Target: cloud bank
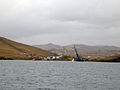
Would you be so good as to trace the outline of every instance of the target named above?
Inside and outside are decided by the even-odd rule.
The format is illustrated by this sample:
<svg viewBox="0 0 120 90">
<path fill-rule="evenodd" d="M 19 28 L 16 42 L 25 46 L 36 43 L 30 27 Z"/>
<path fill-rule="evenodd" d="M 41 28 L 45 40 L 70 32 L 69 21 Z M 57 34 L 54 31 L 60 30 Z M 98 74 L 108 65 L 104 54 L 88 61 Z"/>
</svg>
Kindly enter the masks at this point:
<svg viewBox="0 0 120 90">
<path fill-rule="evenodd" d="M 120 10 L 119 12 L 120 4 L 120 0 L 0 0 L 0 35 L 8 38 L 28 44 L 39 44 L 50 43 L 50 42 L 58 44 L 70 44 L 77 43 L 81 44 L 98 45 L 111 45 L 120 46 Z"/>
</svg>

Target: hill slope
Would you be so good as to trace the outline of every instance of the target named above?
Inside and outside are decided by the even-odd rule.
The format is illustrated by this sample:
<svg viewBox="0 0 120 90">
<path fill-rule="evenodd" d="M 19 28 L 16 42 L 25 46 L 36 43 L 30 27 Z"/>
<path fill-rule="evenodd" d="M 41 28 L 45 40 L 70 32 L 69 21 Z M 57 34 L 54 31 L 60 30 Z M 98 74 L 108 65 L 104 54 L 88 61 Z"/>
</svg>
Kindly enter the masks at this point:
<svg viewBox="0 0 120 90">
<path fill-rule="evenodd" d="M 120 55 L 115 55 L 117 56 L 113 56 L 102 58 L 101 58 L 95 61 L 99 61 L 108 62 L 120 62 Z"/>
<path fill-rule="evenodd" d="M 56 55 L 52 53 L 42 49 L 27 45 L 20 43 L 10 40 L 6 39 L 7 38 L 0 37 L 0 57 L 4 59 L 4 58 L 17 59 L 29 59 L 32 57 L 30 55 L 28 56 L 29 55 L 24 55 L 25 53 L 27 54 L 31 54 L 34 55 L 32 54 L 42 56 L 47 56 Z"/>
<path fill-rule="evenodd" d="M 46 50 L 57 49 L 62 48 L 62 46 L 53 44 L 51 43 L 47 43 L 49 44 L 39 45 L 33 45 L 36 47 L 41 48 Z"/>
</svg>

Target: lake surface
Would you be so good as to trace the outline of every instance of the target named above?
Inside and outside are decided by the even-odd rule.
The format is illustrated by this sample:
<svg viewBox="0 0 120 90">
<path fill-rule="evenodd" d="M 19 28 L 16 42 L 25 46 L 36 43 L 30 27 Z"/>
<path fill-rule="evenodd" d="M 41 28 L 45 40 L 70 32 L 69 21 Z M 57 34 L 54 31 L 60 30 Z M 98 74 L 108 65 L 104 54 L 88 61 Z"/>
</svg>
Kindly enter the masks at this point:
<svg viewBox="0 0 120 90">
<path fill-rule="evenodd" d="M 67 61 L 69 62 L 61 61 L 16 61 L 18 60 L 12 61 L 5 61 L 1 60 L 0 63 L 0 90 L 120 90 L 120 63 L 111 63 L 93 62 L 73 62 Z"/>
</svg>

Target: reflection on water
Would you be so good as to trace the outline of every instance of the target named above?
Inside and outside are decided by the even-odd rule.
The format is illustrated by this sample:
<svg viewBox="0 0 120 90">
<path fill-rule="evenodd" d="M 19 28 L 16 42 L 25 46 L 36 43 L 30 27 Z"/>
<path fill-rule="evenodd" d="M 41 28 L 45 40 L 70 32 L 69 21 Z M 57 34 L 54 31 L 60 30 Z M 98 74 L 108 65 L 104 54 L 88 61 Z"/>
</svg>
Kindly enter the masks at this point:
<svg viewBox="0 0 120 90">
<path fill-rule="evenodd" d="M 19 61 L 15 60 L 17 61 L 0 61 L 0 90 L 120 90 L 120 64 L 118 63 L 113 63 L 87 62 L 63 62 L 41 61 Z"/>
</svg>

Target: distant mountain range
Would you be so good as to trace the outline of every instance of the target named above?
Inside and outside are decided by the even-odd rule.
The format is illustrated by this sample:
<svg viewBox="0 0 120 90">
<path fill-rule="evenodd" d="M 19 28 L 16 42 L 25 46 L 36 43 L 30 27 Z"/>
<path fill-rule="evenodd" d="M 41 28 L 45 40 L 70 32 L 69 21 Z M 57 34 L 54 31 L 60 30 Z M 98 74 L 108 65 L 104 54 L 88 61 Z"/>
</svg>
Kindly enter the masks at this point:
<svg viewBox="0 0 120 90">
<path fill-rule="evenodd" d="M 47 51 L 48 50 L 45 50 L 35 47 L 28 45 L 27 45 L 20 43 L 7 39 L 3 37 L 0 37 L 0 59 L 31 59 L 31 54 L 33 55 L 46 56 L 56 55 L 52 53 Z"/>
<path fill-rule="evenodd" d="M 50 43 L 42 45 L 33 45 L 36 47 L 41 48 L 47 50 L 55 49 L 62 48 L 62 46 Z"/>
<path fill-rule="evenodd" d="M 85 57 L 89 57 L 87 56 L 94 58 L 99 57 L 103 57 L 115 55 L 120 53 L 120 47 L 112 46 L 92 46 L 80 44 L 75 44 L 75 47 L 76 47 L 79 54 Z M 74 48 L 74 45 L 69 45 L 63 46 L 57 45 L 50 43 L 49 44 L 39 45 L 35 45 L 35 47 L 41 48 L 49 51 L 52 52 L 59 54 L 67 55 L 74 56 L 75 56 L 75 52 L 73 46 Z"/>
</svg>

